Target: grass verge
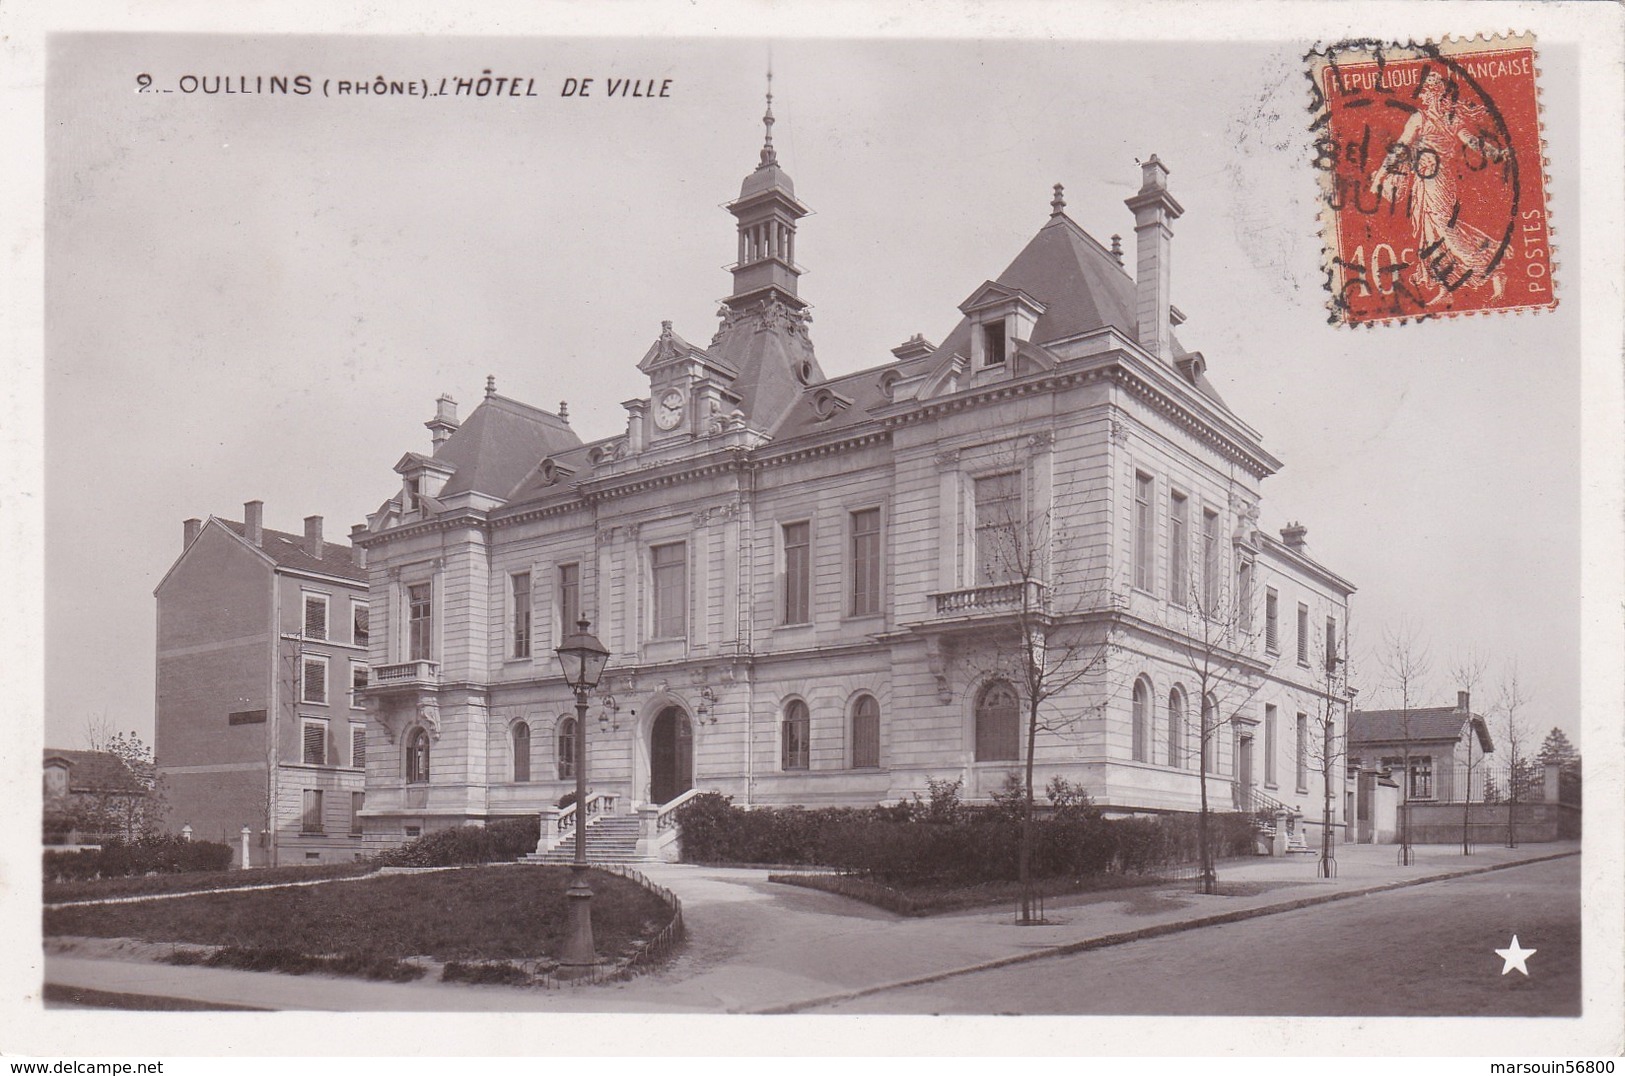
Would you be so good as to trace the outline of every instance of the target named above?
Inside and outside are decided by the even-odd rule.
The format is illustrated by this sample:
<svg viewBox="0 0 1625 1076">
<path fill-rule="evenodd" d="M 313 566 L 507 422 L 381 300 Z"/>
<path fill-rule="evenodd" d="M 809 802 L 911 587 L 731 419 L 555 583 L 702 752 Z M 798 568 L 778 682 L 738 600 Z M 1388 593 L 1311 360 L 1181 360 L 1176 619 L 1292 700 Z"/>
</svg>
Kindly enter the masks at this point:
<svg viewBox="0 0 1625 1076">
<path fill-rule="evenodd" d="M 440 961 L 548 960 L 557 955 L 569 926 L 565 892 L 570 880 L 569 868 L 522 865 L 469 868 L 418 875 L 368 877 L 350 884 L 203 894 L 160 901 L 47 909 L 43 918 L 46 936 L 128 937 L 157 942 L 213 946 L 262 954 L 249 959 L 297 965 L 296 957 L 351 961 L 347 965 L 302 968 L 356 975 L 368 962 L 426 957 Z M 600 955 L 612 960 L 634 952 L 670 919 L 669 909 L 655 896 L 629 880 L 596 871 L 591 874 L 594 935 Z"/>
<path fill-rule="evenodd" d="M 367 863 L 311 865 L 217 872 L 202 872 L 126 877 L 47 883 L 43 885 L 43 899 L 45 903 L 192 892 L 241 886 L 266 885 L 362 876 L 377 869 L 375 865 Z"/>
<path fill-rule="evenodd" d="M 982 883 L 968 886 L 950 883 L 928 882 L 889 885 L 856 875 L 826 874 L 771 874 L 769 881 L 799 886 L 848 897 L 906 916 L 917 917 L 1018 902 L 1022 893 L 1019 883 L 1007 881 Z M 1108 874 L 1079 879 L 1041 879 L 1034 882 L 1036 895 L 1051 897 L 1146 886 L 1166 882 L 1167 878 L 1156 875 L 1130 875 Z"/>
</svg>

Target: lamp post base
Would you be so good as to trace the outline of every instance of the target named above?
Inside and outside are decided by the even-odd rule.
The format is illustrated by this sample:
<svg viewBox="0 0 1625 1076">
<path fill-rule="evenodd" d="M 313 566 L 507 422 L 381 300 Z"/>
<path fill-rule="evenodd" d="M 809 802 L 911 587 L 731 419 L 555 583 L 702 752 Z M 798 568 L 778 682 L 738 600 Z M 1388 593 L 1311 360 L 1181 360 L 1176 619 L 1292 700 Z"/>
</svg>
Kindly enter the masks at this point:
<svg viewBox="0 0 1625 1076">
<path fill-rule="evenodd" d="M 598 963 L 594 941 L 591 918 L 592 891 L 586 880 L 584 865 L 572 865 L 572 882 L 566 893 L 569 911 L 569 927 L 560 957 L 559 975 L 568 978 L 589 973 Z"/>
</svg>

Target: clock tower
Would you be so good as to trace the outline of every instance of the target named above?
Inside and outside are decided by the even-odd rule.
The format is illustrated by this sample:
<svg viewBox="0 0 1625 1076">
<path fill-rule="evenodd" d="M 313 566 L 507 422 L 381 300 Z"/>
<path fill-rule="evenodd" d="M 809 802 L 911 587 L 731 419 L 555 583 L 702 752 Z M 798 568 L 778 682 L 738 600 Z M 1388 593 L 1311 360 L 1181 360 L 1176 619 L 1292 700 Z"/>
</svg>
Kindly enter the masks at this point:
<svg viewBox="0 0 1625 1076">
<path fill-rule="evenodd" d="M 663 321 L 660 335 L 641 360 L 638 368 L 650 378 L 650 398 L 626 403 L 629 414 L 629 436 L 633 445 L 651 447 L 695 439 L 721 432 L 722 420 L 736 409 L 741 401 L 731 387 L 739 372 L 731 364 L 686 341 L 673 330 L 671 321 Z"/>
</svg>

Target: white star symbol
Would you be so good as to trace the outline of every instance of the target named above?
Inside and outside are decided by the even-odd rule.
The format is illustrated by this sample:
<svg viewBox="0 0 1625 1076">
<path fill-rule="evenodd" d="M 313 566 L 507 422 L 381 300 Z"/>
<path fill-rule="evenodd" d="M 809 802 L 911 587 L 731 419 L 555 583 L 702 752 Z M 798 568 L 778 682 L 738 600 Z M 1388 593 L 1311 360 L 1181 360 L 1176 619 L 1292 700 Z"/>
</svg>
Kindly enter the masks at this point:
<svg viewBox="0 0 1625 1076">
<path fill-rule="evenodd" d="M 1533 948 L 1527 949 L 1521 948 L 1517 935 L 1513 935 L 1509 949 L 1495 949 L 1496 954 L 1503 958 L 1504 964 L 1501 974 L 1504 975 L 1515 969 L 1528 976 L 1526 962 L 1528 957 L 1539 951 Z"/>
</svg>

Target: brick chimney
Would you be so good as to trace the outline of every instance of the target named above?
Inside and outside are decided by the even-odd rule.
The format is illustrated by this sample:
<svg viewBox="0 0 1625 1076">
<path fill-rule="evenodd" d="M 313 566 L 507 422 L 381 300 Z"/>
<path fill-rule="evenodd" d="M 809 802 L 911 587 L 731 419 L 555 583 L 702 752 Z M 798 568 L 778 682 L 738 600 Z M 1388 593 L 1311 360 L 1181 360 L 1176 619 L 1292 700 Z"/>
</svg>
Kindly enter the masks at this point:
<svg viewBox="0 0 1625 1076">
<path fill-rule="evenodd" d="M 323 523 L 323 517 L 319 515 L 313 515 L 305 517 L 304 524 L 304 545 L 306 553 L 316 559 L 322 559 L 323 541 L 322 533 Z"/>
<path fill-rule="evenodd" d="M 1293 549 L 1302 549 L 1306 543 L 1307 528 L 1297 522 L 1291 522 L 1279 532 L 1285 545 Z"/>
<path fill-rule="evenodd" d="M 244 508 L 245 537 L 252 545 L 259 546 L 263 545 L 263 502 L 259 500 L 245 501 Z"/>
<path fill-rule="evenodd" d="M 1154 356 L 1171 362 L 1173 355 L 1170 318 L 1171 266 L 1171 223 L 1183 213 L 1182 207 L 1169 193 L 1166 182 L 1168 170 L 1154 153 L 1142 166 L 1142 186 L 1139 192 L 1124 202 L 1134 215 L 1137 250 L 1136 287 L 1136 319 L 1138 343 Z"/>
<path fill-rule="evenodd" d="M 202 522 L 199 518 L 191 518 L 183 521 L 183 550 L 195 541 L 201 530 Z"/>
<path fill-rule="evenodd" d="M 443 394 L 437 398 L 435 417 L 423 424 L 431 431 L 432 447 L 437 449 L 461 426 L 457 416 L 457 402 L 447 394 Z"/>
<path fill-rule="evenodd" d="M 1457 710 L 1463 712 L 1470 713 L 1470 693 L 1465 690 L 1458 690 Z"/>
<path fill-rule="evenodd" d="M 350 533 L 351 553 L 352 562 L 358 568 L 367 568 L 367 551 L 365 546 L 357 544 L 357 539 L 365 537 L 368 532 L 367 526 L 363 524 L 357 524 L 352 526 Z"/>
</svg>

